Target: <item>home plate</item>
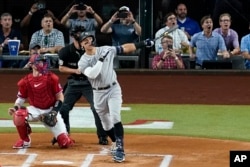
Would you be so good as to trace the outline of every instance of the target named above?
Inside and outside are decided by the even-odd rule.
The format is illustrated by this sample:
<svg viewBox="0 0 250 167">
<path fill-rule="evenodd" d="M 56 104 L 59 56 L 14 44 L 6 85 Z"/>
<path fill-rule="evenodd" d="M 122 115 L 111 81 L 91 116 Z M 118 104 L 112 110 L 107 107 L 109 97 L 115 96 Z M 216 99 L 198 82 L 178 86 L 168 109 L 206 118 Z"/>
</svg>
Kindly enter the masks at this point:
<svg viewBox="0 0 250 167">
<path fill-rule="evenodd" d="M 73 162 L 60 160 L 55 160 L 51 161 L 44 161 L 43 164 L 59 164 L 66 165 L 73 164 Z"/>
</svg>

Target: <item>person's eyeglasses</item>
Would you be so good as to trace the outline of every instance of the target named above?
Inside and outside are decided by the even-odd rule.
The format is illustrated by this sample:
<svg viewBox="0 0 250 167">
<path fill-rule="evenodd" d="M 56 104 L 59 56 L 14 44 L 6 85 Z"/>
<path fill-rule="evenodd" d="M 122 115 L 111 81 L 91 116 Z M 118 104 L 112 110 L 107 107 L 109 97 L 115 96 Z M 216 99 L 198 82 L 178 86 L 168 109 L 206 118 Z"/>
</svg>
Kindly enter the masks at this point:
<svg viewBox="0 0 250 167">
<path fill-rule="evenodd" d="M 161 44 L 168 43 L 168 41 L 162 41 Z"/>
<path fill-rule="evenodd" d="M 164 40 L 166 41 L 161 41 L 161 44 L 166 44 L 164 43 L 168 44 L 172 44 L 172 40 Z"/>
<path fill-rule="evenodd" d="M 167 19 L 169 20 L 176 20 L 176 17 L 171 17 L 169 18 Z"/>
<path fill-rule="evenodd" d="M 219 20 L 222 22 L 229 22 L 231 21 L 226 19 L 224 20 Z"/>
<path fill-rule="evenodd" d="M 48 43 L 48 36 L 45 36 L 44 39 L 44 43 L 47 47 Z"/>
</svg>

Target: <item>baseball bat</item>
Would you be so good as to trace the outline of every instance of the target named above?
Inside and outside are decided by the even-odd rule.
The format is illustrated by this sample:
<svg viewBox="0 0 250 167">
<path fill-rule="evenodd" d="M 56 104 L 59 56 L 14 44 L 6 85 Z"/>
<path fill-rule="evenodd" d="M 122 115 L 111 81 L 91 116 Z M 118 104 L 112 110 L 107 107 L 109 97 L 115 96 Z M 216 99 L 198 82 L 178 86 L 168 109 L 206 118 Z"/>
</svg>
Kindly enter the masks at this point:
<svg viewBox="0 0 250 167">
<path fill-rule="evenodd" d="M 158 37 L 157 37 L 154 39 L 152 40 L 155 41 L 159 39 L 164 36 L 165 36 L 170 33 L 177 29 L 178 29 L 178 27 L 180 26 L 176 25 L 175 26 L 167 30 Z"/>
</svg>

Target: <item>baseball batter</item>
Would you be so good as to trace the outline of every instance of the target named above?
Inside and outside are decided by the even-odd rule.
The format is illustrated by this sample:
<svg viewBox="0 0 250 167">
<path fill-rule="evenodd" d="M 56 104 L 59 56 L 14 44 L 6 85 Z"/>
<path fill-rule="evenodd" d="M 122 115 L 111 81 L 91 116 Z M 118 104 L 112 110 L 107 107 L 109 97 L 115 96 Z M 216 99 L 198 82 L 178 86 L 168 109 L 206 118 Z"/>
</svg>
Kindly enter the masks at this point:
<svg viewBox="0 0 250 167">
<path fill-rule="evenodd" d="M 113 68 L 113 63 L 114 57 L 118 54 L 127 53 L 132 52 L 141 47 L 147 46 L 151 47 L 154 43 L 152 41 L 148 40 L 138 43 L 132 43 L 126 44 L 119 46 L 107 46 L 97 47 L 93 46 L 95 39 L 92 35 L 87 32 L 83 32 L 79 38 L 80 43 L 81 41 L 81 46 L 85 51 L 84 55 L 83 55 L 78 63 L 79 70 L 88 77 L 93 89 L 94 97 L 94 104 L 97 112 L 100 117 L 104 129 L 112 141 L 116 143 L 116 150 L 113 155 L 113 160 L 116 162 L 122 162 L 125 160 L 124 145 L 124 131 L 122 123 L 120 114 L 122 105 L 122 93 L 121 88 L 117 80 L 116 72 Z"/>
<path fill-rule="evenodd" d="M 61 148 L 67 148 L 73 144 L 73 140 L 69 138 L 67 133 L 66 128 L 60 113 L 57 114 L 62 104 L 64 97 L 62 92 L 62 88 L 59 82 L 59 78 L 53 73 L 48 71 L 48 58 L 44 56 L 36 54 L 32 54 L 29 62 L 32 69 L 32 73 L 27 75 L 21 79 L 18 83 L 18 92 L 14 107 L 8 110 L 9 114 L 13 116 L 13 121 L 15 125 L 20 138 L 13 146 L 13 148 L 21 149 L 22 148 L 26 148 L 31 146 L 31 137 L 30 139 L 31 128 L 28 122 L 31 121 L 41 121 L 44 115 L 49 114 L 52 110 L 55 114 L 53 115 L 56 116 L 54 125 L 50 126 L 44 120 L 43 125 L 52 132 L 54 137 L 57 139 L 58 143 Z M 31 105 L 26 108 L 22 107 L 24 103 L 27 98 L 29 99 L 29 104 Z"/>
</svg>

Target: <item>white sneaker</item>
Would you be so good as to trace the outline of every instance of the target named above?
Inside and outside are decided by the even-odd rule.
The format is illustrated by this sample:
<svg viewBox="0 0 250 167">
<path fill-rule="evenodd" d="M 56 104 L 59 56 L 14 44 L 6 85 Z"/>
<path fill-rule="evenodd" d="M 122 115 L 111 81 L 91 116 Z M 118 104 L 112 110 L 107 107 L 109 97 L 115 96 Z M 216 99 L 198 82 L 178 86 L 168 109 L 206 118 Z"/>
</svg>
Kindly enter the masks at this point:
<svg viewBox="0 0 250 167">
<path fill-rule="evenodd" d="M 115 155 L 117 149 L 116 144 L 116 142 L 112 142 L 110 149 L 111 155 Z"/>
<path fill-rule="evenodd" d="M 31 145 L 31 139 L 29 136 L 29 141 L 28 142 L 21 139 L 18 140 L 13 146 L 14 149 L 18 149 L 29 148 Z"/>
</svg>

